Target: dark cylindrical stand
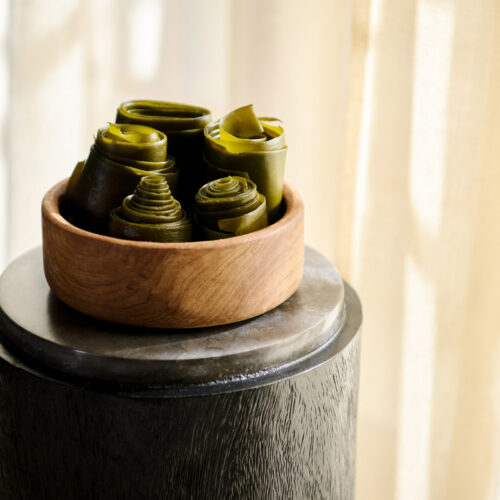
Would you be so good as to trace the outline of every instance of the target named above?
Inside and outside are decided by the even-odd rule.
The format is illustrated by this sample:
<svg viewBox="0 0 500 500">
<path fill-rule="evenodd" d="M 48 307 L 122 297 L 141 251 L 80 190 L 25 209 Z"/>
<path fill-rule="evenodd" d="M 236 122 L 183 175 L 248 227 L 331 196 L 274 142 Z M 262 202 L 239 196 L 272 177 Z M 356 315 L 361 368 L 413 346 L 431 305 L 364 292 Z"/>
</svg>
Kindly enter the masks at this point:
<svg viewBox="0 0 500 500">
<path fill-rule="evenodd" d="M 234 325 L 190 331 L 160 331 L 118 326 L 88 318 L 64 306 L 51 294 L 43 278 L 40 249 L 35 249 L 11 264 L 0 280 L 1 329 L 0 364 L 0 499 L 264 499 L 353 499 L 355 466 L 355 435 L 359 357 L 360 304 L 354 290 L 343 284 L 334 267 L 316 252 L 307 249 L 304 280 L 297 293 L 280 307 L 260 317 Z"/>
</svg>

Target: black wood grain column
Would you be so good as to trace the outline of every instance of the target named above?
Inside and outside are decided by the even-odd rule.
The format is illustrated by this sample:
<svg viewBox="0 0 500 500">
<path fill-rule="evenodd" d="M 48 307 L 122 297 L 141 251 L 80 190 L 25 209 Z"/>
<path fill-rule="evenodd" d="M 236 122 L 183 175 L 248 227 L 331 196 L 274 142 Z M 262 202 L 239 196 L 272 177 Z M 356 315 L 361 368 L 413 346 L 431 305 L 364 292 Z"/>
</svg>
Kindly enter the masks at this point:
<svg viewBox="0 0 500 500">
<path fill-rule="evenodd" d="M 64 306 L 51 294 L 43 278 L 40 249 L 35 249 L 11 264 L 0 280 L 1 330 L 3 345 L 0 349 L 0 499 L 246 499 L 352 499 L 355 469 L 355 438 L 361 309 L 355 292 L 342 282 L 335 268 L 316 252 L 307 249 L 304 281 L 296 294 L 280 307 L 256 319 L 223 327 L 185 331 L 146 330 L 113 325 L 88 318 Z"/>
</svg>

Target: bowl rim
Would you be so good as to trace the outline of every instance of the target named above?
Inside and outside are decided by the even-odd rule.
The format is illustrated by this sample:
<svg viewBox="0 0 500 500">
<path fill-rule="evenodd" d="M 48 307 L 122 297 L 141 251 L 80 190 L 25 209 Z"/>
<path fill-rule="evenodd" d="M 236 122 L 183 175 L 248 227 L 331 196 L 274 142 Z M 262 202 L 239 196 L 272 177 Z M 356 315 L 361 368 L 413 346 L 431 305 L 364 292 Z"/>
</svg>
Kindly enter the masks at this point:
<svg viewBox="0 0 500 500">
<path fill-rule="evenodd" d="M 170 250 L 208 249 L 226 248 L 232 246 L 243 245 L 274 236 L 278 233 L 285 230 L 291 225 L 296 223 L 297 218 L 302 216 L 304 209 L 302 198 L 298 192 L 285 182 L 283 188 L 283 197 L 286 205 L 285 212 L 280 219 L 265 228 L 243 235 L 214 240 L 209 240 L 185 242 L 159 242 L 139 241 L 123 239 L 91 232 L 80 228 L 74 225 L 60 214 L 60 201 L 65 192 L 69 177 L 60 181 L 47 191 L 42 201 L 42 217 L 55 226 L 78 237 L 89 238 L 109 244 L 145 250 L 169 249 Z"/>
</svg>

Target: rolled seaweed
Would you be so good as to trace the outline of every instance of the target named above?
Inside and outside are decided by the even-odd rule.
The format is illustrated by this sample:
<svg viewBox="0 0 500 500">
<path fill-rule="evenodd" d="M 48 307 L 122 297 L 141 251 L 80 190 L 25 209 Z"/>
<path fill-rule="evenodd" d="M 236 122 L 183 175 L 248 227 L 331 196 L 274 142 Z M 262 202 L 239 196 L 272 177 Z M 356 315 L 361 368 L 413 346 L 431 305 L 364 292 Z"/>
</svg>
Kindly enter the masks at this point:
<svg viewBox="0 0 500 500">
<path fill-rule="evenodd" d="M 106 232 L 110 211 L 120 203 L 126 195 L 131 194 L 142 177 L 151 175 L 162 176 L 167 180 L 174 194 L 176 191 L 179 173 L 173 158 L 167 155 L 167 137 L 161 132 L 145 126 L 124 124 L 117 125 L 110 124 L 98 130 L 95 140 L 85 163 L 80 162 L 75 168 L 67 186 L 65 203 L 73 218 L 77 224 L 87 229 L 99 232 Z"/>
<path fill-rule="evenodd" d="M 220 120 L 210 123 L 205 129 L 205 145 L 204 158 L 209 179 L 213 179 L 229 175 L 245 177 L 256 183 L 258 189 L 266 198 L 269 219 L 271 223 L 279 218 L 283 192 L 284 171 L 287 147 L 285 143 L 284 130 L 281 121 L 273 118 L 258 118 L 254 115 L 252 104 L 233 111 Z"/>
<path fill-rule="evenodd" d="M 163 242 L 179 242 L 192 240 L 192 228 L 191 219 L 181 207 L 179 202 L 172 197 L 168 184 L 163 177 L 148 176 L 141 179 L 133 195 L 127 196 L 120 206 L 111 211 L 109 222 L 109 232 L 111 236 L 133 240 Z"/>
<path fill-rule="evenodd" d="M 149 126 L 161 131 L 167 135 L 169 143 L 169 152 L 175 159 L 180 171 L 179 190 L 179 195 L 182 202 L 192 203 L 192 199 L 200 186 L 206 182 L 202 153 L 204 141 L 203 132 L 205 126 L 212 120 L 210 110 L 201 107 L 171 102 L 148 100 L 131 100 L 121 104 L 117 110 L 116 123 L 134 123 Z"/>
<path fill-rule="evenodd" d="M 268 226 L 268 221 L 265 197 L 257 191 L 257 187 L 255 183 L 248 179 L 236 176 L 228 176 L 208 183 L 201 187 L 195 197 L 195 210 L 196 218 L 204 236 L 208 239 L 217 239 L 246 234 Z"/>
</svg>

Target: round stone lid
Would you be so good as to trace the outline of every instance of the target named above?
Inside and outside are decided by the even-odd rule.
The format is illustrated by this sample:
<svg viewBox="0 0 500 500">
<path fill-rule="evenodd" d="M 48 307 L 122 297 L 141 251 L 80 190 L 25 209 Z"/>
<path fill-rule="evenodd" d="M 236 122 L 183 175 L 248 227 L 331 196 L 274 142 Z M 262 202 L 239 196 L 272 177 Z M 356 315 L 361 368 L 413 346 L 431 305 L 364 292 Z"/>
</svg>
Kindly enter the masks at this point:
<svg viewBox="0 0 500 500">
<path fill-rule="evenodd" d="M 342 330 L 345 319 L 344 286 L 341 278 L 335 267 L 323 255 L 306 247 L 304 274 L 303 280 L 297 292 L 288 300 L 273 310 L 253 319 L 225 326 L 186 330 L 161 330 L 132 327 L 109 323 L 86 316 L 70 308 L 58 300 L 48 287 L 43 273 L 42 250 L 38 247 L 26 253 L 11 263 L 0 278 L 0 321 L 2 341 L 9 349 L 44 367 L 73 376 L 115 383 L 154 387 L 169 385 L 209 384 L 221 381 L 256 378 L 298 363 L 331 344 Z"/>
</svg>

